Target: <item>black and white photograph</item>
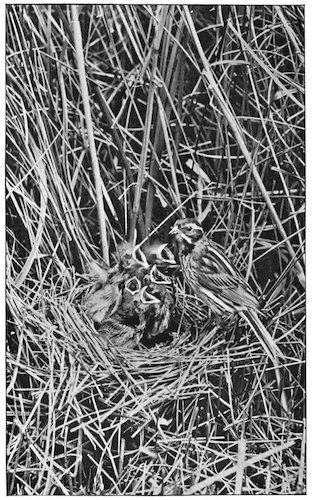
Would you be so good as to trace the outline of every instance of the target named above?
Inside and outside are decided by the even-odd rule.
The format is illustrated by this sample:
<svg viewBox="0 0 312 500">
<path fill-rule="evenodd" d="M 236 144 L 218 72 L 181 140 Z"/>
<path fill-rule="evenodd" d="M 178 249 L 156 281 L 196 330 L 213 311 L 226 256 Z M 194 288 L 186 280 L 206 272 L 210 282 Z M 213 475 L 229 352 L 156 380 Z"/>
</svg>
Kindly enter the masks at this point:
<svg viewBox="0 0 312 500">
<path fill-rule="evenodd" d="M 6 383 L 5 408 L 6 496 L 133 496 L 306 495 L 306 297 L 305 290 L 306 176 L 305 37 L 310 36 L 304 4 L 284 4 L 74 4 L 5 4 L 5 223 Z"/>
</svg>

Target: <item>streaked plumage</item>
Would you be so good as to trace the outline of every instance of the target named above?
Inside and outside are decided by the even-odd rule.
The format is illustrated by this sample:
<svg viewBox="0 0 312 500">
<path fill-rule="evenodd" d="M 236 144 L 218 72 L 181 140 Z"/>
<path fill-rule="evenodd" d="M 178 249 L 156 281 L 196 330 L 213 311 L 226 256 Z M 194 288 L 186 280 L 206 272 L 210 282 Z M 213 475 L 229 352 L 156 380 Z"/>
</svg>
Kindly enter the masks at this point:
<svg viewBox="0 0 312 500">
<path fill-rule="evenodd" d="M 218 315 L 238 313 L 249 325 L 256 335 L 264 350 L 274 364 L 279 386 L 281 377 L 278 368 L 280 360 L 284 359 L 283 354 L 272 337 L 258 317 L 259 306 L 258 301 L 248 284 L 235 267 L 225 255 L 220 247 L 211 241 L 205 236 L 201 224 L 194 219 L 185 218 L 177 221 L 170 232 L 173 236 L 183 274 L 188 285 L 195 295 L 208 305 L 212 313 Z"/>
<path fill-rule="evenodd" d="M 177 222 L 171 232 L 174 236 L 178 244 L 178 249 L 179 259 L 186 279 L 190 287 L 204 303 L 208 303 L 213 313 L 220 314 L 226 312 L 232 313 L 237 312 L 240 308 L 245 309 L 258 309 L 258 302 L 253 292 L 247 283 L 232 264 L 227 258 L 220 247 L 205 237 L 202 228 L 198 222 L 192 219 L 184 219 Z"/>
</svg>

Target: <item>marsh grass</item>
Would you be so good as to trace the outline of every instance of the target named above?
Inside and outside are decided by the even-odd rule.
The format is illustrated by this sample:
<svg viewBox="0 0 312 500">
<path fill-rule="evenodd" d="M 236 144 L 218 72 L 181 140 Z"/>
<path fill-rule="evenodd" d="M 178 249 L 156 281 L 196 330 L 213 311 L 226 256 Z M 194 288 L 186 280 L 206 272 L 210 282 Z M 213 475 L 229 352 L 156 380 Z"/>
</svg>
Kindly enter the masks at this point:
<svg viewBox="0 0 312 500">
<path fill-rule="evenodd" d="M 305 180 L 304 157 L 304 83 L 303 8 L 299 6 L 212 6 L 102 5 L 76 6 L 11 5 L 7 7 L 7 176 L 7 453 L 7 494 L 130 494 L 134 495 L 187 494 L 284 494 L 305 492 L 305 373 L 304 214 Z M 209 314 L 184 289 L 182 280 L 176 280 L 175 325 L 169 335 L 156 345 L 136 349 L 118 348 L 98 334 L 82 310 L 80 301 L 88 285 L 87 263 L 94 260 L 113 264 L 115 247 L 127 237 L 138 242 L 150 237 L 166 241 L 169 228 L 177 216 L 198 216 L 208 234 L 225 247 L 260 298 L 268 327 L 287 357 L 283 375 L 292 413 L 286 417 L 281 411 L 273 370 L 245 324 L 223 324 L 207 320 Z"/>
</svg>

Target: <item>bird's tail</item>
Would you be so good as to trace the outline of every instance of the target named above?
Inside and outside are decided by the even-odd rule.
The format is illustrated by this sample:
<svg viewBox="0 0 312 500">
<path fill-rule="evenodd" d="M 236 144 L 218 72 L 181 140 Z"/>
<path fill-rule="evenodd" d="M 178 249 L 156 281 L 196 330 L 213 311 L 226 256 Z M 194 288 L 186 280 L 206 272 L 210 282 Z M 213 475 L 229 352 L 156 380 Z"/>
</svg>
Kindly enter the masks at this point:
<svg viewBox="0 0 312 500">
<path fill-rule="evenodd" d="M 249 325 L 257 337 L 262 346 L 264 350 L 275 366 L 285 359 L 284 355 L 278 346 L 259 318 L 257 312 L 253 310 L 249 310 L 247 311 L 242 311 L 241 315 L 246 321 Z"/>
<path fill-rule="evenodd" d="M 289 408 L 287 398 L 285 392 L 283 388 L 283 379 L 281 367 L 282 362 L 285 361 L 285 356 L 277 345 L 275 341 L 265 327 L 259 318 L 257 312 L 253 310 L 249 310 L 247 311 L 243 311 L 239 314 L 244 318 L 251 328 L 257 337 L 263 348 L 266 353 L 272 362 L 273 366 L 274 366 L 277 384 L 280 394 L 280 398 L 281 406 L 286 414 L 286 416 L 289 412 Z"/>
</svg>

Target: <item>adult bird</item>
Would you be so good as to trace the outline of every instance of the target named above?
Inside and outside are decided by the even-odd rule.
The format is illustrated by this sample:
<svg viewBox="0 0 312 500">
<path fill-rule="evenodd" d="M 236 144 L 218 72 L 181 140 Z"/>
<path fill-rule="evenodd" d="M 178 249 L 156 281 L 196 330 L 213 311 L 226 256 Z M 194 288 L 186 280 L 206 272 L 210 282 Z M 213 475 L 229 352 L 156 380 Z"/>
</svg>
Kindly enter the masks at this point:
<svg viewBox="0 0 312 500">
<path fill-rule="evenodd" d="M 169 234 L 173 236 L 183 275 L 189 287 L 202 302 L 208 306 L 213 314 L 219 315 L 230 314 L 239 314 L 249 325 L 257 337 L 263 348 L 275 367 L 275 371 L 279 388 L 281 388 L 281 375 L 279 369 L 280 362 L 285 357 L 274 340 L 261 321 L 258 315 L 259 309 L 259 303 L 253 291 L 219 246 L 207 238 L 200 223 L 196 219 L 187 218 L 176 221 Z M 285 397 L 282 393 L 282 405 L 286 412 L 287 405 Z"/>
</svg>

